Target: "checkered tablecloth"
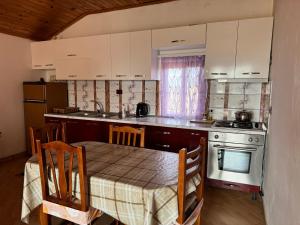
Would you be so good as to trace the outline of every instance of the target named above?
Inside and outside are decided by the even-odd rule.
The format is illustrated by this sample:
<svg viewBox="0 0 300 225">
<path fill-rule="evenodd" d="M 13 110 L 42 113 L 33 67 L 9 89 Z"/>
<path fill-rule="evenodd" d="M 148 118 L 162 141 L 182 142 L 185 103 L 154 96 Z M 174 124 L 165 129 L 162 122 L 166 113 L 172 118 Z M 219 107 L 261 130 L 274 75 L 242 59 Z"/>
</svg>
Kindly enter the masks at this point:
<svg viewBox="0 0 300 225">
<path fill-rule="evenodd" d="M 178 215 L 177 206 L 177 187 L 178 165 L 178 154 L 141 148 L 96 142 L 81 142 L 73 145 L 83 145 L 86 149 L 89 190 L 90 205 L 101 210 L 107 214 L 128 225 L 152 225 L 161 224 L 165 225 L 172 224 L 176 219 Z M 34 155 L 25 165 L 25 172 L 23 192 L 22 211 L 22 221 L 28 223 L 28 217 L 31 211 L 41 204 L 42 200 L 40 177 L 37 159 Z M 200 176 L 196 175 L 191 181 L 188 186 L 187 191 L 189 193 L 195 190 L 196 186 L 200 181 Z M 77 177 L 73 185 L 77 196 L 79 191 L 78 179 L 78 175 L 75 171 L 72 176 Z"/>
</svg>

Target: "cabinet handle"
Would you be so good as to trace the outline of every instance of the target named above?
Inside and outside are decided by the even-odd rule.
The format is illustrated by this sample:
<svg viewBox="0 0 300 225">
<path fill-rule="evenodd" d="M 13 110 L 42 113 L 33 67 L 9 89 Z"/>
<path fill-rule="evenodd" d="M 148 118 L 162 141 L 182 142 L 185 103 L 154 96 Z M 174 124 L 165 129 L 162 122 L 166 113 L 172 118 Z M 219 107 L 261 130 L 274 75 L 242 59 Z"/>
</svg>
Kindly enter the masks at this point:
<svg viewBox="0 0 300 225">
<path fill-rule="evenodd" d="M 161 133 L 164 135 L 170 135 L 171 133 L 172 132 L 165 131 Z"/>
<path fill-rule="evenodd" d="M 96 75 L 96 77 L 105 77 L 105 75 Z"/>
<path fill-rule="evenodd" d="M 34 65 L 34 67 L 42 67 L 42 65 Z"/>
<path fill-rule="evenodd" d="M 166 144 L 156 144 L 156 146 L 166 148 L 170 148 L 170 145 Z"/>
<path fill-rule="evenodd" d="M 120 75 L 116 75 L 116 77 L 125 77 L 129 75 L 122 75 L 118 74 Z"/>
<path fill-rule="evenodd" d="M 77 77 L 77 75 L 68 75 L 68 77 Z"/>
<path fill-rule="evenodd" d="M 72 57 L 77 56 L 76 54 L 67 54 L 68 57 Z"/>
<path fill-rule="evenodd" d="M 47 64 L 44 66 L 53 66 L 53 64 Z"/>
<path fill-rule="evenodd" d="M 187 40 L 175 40 L 171 41 L 171 43 L 175 43 L 184 42 Z"/>
<path fill-rule="evenodd" d="M 143 75 L 133 75 L 136 77 L 143 77 Z"/>
<path fill-rule="evenodd" d="M 233 187 L 240 187 L 238 185 L 232 184 L 224 184 L 224 186 Z"/>
<path fill-rule="evenodd" d="M 201 134 L 192 132 L 191 135 L 194 136 L 199 136 Z"/>
<path fill-rule="evenodd" d="M 244 72 L 241 74 L 246 75 L 257 75 L 262 73 L 259 72 Z"/>
<path fill-rule="evenodd" d="M 213 73 L 210 74 L 213 75 L 228 75 L 228 73 L 222 73 L 224 72 L 218 73 L 213 72 Z"/>
</svg>

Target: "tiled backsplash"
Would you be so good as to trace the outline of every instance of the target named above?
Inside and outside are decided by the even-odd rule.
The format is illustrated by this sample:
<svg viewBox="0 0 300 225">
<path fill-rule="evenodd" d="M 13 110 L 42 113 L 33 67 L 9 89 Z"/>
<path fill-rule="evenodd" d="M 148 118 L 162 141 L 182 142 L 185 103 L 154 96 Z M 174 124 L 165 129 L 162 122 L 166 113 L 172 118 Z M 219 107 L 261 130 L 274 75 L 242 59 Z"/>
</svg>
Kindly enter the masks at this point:
<svg viewBox="0 0 300 225">
<path fill-rule="evenodd" d="M 150 115 L 159 115 L 159 102 L 158 81 L 68 81 L 69 102 L 69 106 L 78 107 L 82 110 L 96 110 L 96 104 L 91 100 L 96 100 L 102 103 L 106 111 L 113 112 L 117 112 L 121 111 L 122 104 L 128 105 L 130 113 L 135 113 L 137 103 L 142 101 L 148 103 L 150 106 Z M 234 120 L 236 111 L 243 109 L 243 103 L 245 109 L 253 112 L 253 121 L 267 122 L 269 115 L 270 93 L 270 84 L 258 83 L 222 83 L 212 80 L 208 81 L 208 92 L 209 109 L 214 111 L 212 113 L 213 119 L 220 120 Z M 122 90 L 122 95 L 116 94 L 116 90 Z"/>
<path fill-rule="evenodd" d="M 150 105 L 150 115 L 157 115 L 158 107 L 158 95 L 157 91 L 158 81 L 68 81 L 69 106 L 78 107 L 82 110 L 88 110 L 92 111 L 96 109 L 96 104 L 91 100 L 96 100 L 102 103 L 105 108 L 105 111 L 113 112 L 117 112 L 121 111 L 122 104 L 128 105 L 130 113 L 135 113 L 137 103 L 144 101 Z M 122 90 L 122 94 L 116 94 L 116 90 Z"/>
<path fill-rule="evenodd" d="M 245 109 L 253 113 L 253 121 L 260 122 L 267 122 L 269 115 L 270 93 L 270 84 L 258 83 L 221 83 L 213 80 L 208 82 L 209 90 L 208 99 L 209 97 L 209 109 L 213 110 L 212 115 L 214 119 L 221 120 L 235 120 L 235 112 L 243 109 L 243 104 Z"/>
</svg>

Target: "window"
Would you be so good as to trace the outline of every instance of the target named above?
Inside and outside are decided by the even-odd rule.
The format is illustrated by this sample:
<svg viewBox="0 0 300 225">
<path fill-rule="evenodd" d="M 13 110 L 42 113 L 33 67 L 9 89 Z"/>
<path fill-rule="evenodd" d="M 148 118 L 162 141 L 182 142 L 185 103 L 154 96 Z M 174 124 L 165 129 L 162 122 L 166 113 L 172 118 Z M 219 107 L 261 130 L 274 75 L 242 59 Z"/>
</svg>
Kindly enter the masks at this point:
<svg viewBox="0 0 300 225">
<path fill-rule="evenodd" d="M 204 67 L 204 56 L 186 56 L 182 57 L 166 57 L 161 59 L 161 112 L 161 116 L 172 116 L 179 118 L 200 119 L 205 111 L 207 85 L 204 76 L 203 65 Z"/>
</svg>

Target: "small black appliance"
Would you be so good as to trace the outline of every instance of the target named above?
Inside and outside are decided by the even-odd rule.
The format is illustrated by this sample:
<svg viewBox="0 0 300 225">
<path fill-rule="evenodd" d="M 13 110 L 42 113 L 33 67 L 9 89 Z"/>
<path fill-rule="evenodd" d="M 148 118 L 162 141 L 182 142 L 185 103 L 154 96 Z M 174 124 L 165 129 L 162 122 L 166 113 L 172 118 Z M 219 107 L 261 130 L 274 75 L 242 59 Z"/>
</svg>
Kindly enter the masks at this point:
<svg viewBox="0 0 300 225">
<path fill-rule="evenodd" d="M 137 104 L 136 113 L 136 117 L 144 117 L 148 115 L 150 111 L 150 107 L 149 104 L 142 102 L 141 102 Z"/>
</svg>

